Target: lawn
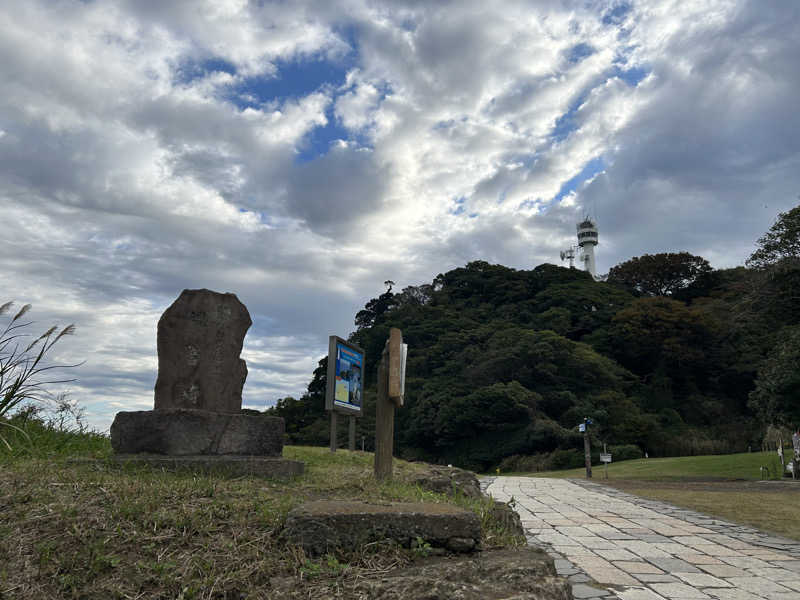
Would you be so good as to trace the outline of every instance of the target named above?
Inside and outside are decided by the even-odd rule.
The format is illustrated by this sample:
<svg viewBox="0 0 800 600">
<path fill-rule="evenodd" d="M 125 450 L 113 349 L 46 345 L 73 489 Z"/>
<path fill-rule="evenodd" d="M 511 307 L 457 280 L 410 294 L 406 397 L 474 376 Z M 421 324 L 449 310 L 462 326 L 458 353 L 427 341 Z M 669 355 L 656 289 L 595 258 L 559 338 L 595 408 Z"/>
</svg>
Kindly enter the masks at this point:
<svg viewBox="0 0 800 600">
<path fill-rule="evenodd" d="M 328 597 L 357 578 L 373 576 L 419 558 L 413 551 L 390 545 L 374 545 L 313 559 L 281 541 L 280 531 L 289 510 L 306 500 L 326 498 L 389 501 L 454 502 L 478 513 L 484 527 L 484 545 L 499 546 L 515 542 L 489 515 L 490 501 L 450 497 L 429 492 L 409 483 L 410 477 L 425 466 L 396 460 L 394 481 L 380 484 L 372 477 L 373 454 L 340 450 L 332 455 L 326 448 L 284 447 L 284 457 L 306 462 L 306 474 L 287 482 L 251 477 L 230 478 L 158 471 L 140 467 L 115 468 L 103 462 L 72 465 L 62 453 L 48 458 L 0 455 L 0 594 L 0 598 L 213 598 L 268 597 L 272 578 L 294 577 L 308 597 Z M 86 452 L 92 456 L 107 453 L 95 443 Z"/>
<path fill-rule="evenodd" d="M 733 479 L 758 480 L 763 477 L 759 467 L 769 467 L 771 479 L 780 469 L 777 454 L 773 452 L 754 452 L 738 454 L 638 459 L 612 463 L 608 467 L 608 479 L 667 480 L 684 480 L 691 479 L 714 480 L 728 480 Z M 529 476 L 568 478 L 585 477 L 585 468 L 534 473 Z M 599 481 L 605 477 L 604 467 L 600 465 L 592 465 L 593 478 Z"/>
</svg>

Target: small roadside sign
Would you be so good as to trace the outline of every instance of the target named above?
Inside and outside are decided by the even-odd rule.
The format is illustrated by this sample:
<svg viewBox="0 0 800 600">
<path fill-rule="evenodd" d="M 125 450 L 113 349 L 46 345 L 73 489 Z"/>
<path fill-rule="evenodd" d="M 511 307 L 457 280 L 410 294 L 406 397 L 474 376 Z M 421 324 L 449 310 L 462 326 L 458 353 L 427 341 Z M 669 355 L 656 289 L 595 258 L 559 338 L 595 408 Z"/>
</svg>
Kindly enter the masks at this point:
<svg viewBox="0 0 800 600">
<path fill-rule="evenodd" d="M 612 462 L 612 456 L 609 452 L 605 454 L 601 453 L 600 456 L 600 461 L 604 463 L 608 463 Z"/>
<path fill-rule="evenodd" d="M 586 424 L 584 423 L 582 423 L 578 425 L 578 428 L 579 432 L 585 432 L 586 430 Z"/>
</svg>

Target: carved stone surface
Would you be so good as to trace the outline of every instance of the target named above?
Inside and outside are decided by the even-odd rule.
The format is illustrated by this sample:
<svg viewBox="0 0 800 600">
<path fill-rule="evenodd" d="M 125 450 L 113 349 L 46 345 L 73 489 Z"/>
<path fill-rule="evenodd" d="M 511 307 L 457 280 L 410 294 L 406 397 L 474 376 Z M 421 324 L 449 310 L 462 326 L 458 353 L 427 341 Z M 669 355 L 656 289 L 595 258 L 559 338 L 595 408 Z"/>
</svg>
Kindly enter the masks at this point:
<svg viewBox="0 0 800 600">
<path fill-rule="evenodd" d="M 116 416 L 110 430 L 112 446 L 116 454 L 124 454 L 144 452 L 176 456 L 187 455 L 240 455 L 281 456 L 285 426 L 283 418 L 244 414 L 224 414 L 188 409 L 164 409 L 153 411 L 119 412 Z"/>
<path fill-rule="evenodd" d="M 177 408 L 205 410 L 222 413 L 237 413 L 241 410 L 242 390 L 247 374 L 246 362 L 239 358 L 245 335 L 252 322 L 246 307 L 231 293 L 223 294 L 204 289 L 183 291 L 177 300 L 164 312 L 159 321 L 157 337 L 158 359 L 158 376 L 155 387 L 155 411 Z"/>
</svg>

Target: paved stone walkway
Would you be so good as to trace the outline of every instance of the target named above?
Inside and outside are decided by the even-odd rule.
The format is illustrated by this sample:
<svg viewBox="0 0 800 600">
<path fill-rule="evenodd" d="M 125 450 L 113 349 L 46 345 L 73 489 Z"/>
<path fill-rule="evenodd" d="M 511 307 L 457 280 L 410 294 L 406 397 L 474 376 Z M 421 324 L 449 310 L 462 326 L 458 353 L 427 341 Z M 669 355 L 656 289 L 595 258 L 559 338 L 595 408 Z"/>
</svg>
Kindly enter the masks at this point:
<svg viewBox="0 0 800 600">
<path fill-rule="evenodd" d="M 496 499 L 512 503 L 520 516 L 530 544 L 543 547 L 554 557 L 557 570 L 573 583 L 573 594 L 576 599 L 671 600 L 800 600 L 800 542 L 767 535 L 752 528 L 727 522 L 661 502 L 647 500 L 587 481 L 518 477 L 494 477 L 482 482 L 484 489 Z"/>
</svg>

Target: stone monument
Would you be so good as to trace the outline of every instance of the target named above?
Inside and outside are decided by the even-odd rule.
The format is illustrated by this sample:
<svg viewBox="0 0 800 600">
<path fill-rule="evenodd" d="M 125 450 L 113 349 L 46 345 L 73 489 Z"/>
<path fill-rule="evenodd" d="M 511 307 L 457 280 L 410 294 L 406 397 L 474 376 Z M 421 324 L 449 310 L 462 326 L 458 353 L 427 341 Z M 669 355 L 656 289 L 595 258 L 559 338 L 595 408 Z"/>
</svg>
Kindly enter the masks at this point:
<svg viewBox="0 0 800 600">
<path fill-rule="evenodd" d="M 247 374 L 246 363 L 240 357 L 245 335 L 252 322 L 246 308 L 234 294 L 202 290 L 185 290 L 160 318 L 157 331 L 158 374 L 155 386 L 154 411 L 118 412 L 111 427 L 111 443 L 117 457 L 127 462 L 145 462 L 161 466 L 232 467 L 235 471 L 285 476 L 302 473 L 302 463 L 281 460 L 285 425 L 283 418 L 242 412 L 242 390 Z"/>
</svg>

